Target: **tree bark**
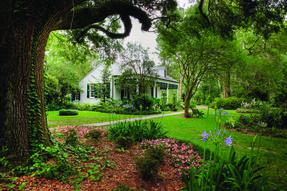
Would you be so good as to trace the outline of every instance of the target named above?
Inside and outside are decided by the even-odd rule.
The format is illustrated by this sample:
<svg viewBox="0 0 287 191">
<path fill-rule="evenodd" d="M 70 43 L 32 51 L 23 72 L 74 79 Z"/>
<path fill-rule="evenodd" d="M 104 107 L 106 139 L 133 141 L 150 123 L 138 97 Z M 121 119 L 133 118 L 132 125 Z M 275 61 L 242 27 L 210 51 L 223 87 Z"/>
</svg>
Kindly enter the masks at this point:
<svg viewBox="0 0 287 191">
<path fill-rule="evenodd" d="M 231 83 L 231 77 L 230 70 L 226 70 L 223 75 L 223 97 L 226 98 L 230 97 L 231 95 L 231 87 L 230 89 Z"/>
<path fill-rule="evenodd" d="M 190 105 L 190 101 L 192 96 L 190 95 L 192 95 L 190 91 L 185 91 L 187 92 L 184 99 L 184 117 L 186 118 L 190 118 L 191 116 L 190 112 L 189 111 Z"/>
<path fill-rule="evenodd" d="M 50 141 L 49 132 L 47 126 L 44 102 L 43 73 L 44 50 L 48 37 L 49 33 L 38 29 L 42 29 L 42 27 L 37 27 L 37 24 L 31 19 L 26 20 L 28 21 L 16 23 L 6 33 L 5 39 L 1 38 L 0 53 L 0 71 L 1 89 L 0 93 L 1 97 L 0 106 L 0 146 L 8 147 L 9 157 L 14 158 L 23 159 L 31 153 L 35 144 L 40 144 L 49 145 Z"/>
</svg>

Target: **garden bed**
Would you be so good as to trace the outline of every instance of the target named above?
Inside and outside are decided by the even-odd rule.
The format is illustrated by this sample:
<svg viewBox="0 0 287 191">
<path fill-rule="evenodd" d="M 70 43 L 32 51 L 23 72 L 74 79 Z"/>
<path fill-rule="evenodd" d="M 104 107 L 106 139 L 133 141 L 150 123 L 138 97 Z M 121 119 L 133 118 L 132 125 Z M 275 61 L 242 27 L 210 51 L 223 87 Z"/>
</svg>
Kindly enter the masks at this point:
<svg viewBox="0 0 287 191">
<path fill-rule="evenodd" d="M 71 128 L 75 129 L 79 136 L 81 144 L 94 147 L 96 152 L 89 154 L 89 160 L 80 162 L 83 167 L 93 163 L 95 164 L 95 159 L 102 167 L 106 164 L 106 167 L 96 174 L 92 174 L 97 177 L 94 179 L 86 178 L 77 186 L 82 190 L 109 190 L 109 191 L 114 189 L 120 185 L 125 185 L 132 189 L 139 190 L 164 190 L 173 191 L 180 190 L 184 187 L 179 170 L 175 167 L 173 158 L 169 155 L 165 155 L 164 160 L 160 167 L 156 178 L 151 181 L 143 181 L 137 170 L 135 159 L 144 154 L 144 148 L 142 144 L 138 143 L 125 150 L 117 148 L 115 144 L 108 140 L 106 130 L 102 128 L 97 128 L 97 130 L 101 132 L 101 138 L 97 141 L 87 140 L 84 135 L 92 129 L 81 127 L 73 127 L 69 126 L 67 127 L 59 128 L 59 132 L 53 132 L 56 138 L 59 142 L 64 143 L 63 133 L 64 135 L 70 127 Z M 74 190 L 75 187 L 71 184 L 66 183 L 53 179 L 48 179 L 35 176 L 29 176 L 25 175 L 18 178 L 14 183 L 14 190 L 22 189 L 27 190 Z M 0 190 L 9 189 L 2 187 L 0 183 Z"/>
</svg>

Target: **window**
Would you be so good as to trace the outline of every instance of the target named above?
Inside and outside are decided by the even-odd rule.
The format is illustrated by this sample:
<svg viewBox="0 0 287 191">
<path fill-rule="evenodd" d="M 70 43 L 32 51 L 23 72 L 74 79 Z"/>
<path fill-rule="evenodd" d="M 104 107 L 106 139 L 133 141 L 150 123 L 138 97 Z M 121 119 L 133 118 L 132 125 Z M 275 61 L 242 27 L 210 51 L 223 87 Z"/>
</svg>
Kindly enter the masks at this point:
<svg viewBox="0 0 287 191">
<path fill-rule="evenodd" d="M 90 84 L 90 96 L 91 98 L 95 98 L 95 84 Z"/>
</svg>

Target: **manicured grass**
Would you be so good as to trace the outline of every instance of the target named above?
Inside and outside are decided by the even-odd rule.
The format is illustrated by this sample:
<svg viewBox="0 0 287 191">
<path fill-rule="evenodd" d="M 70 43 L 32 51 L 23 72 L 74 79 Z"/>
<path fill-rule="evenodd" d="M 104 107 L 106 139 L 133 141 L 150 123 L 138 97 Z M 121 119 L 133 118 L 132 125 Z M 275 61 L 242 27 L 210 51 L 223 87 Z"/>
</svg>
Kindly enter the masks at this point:
<svg viewBox="0 0 287 191">
<path fill-rule="evenodd" d="M 257 136 L 257 145 L 259 146 L 259 150 L 252 151 L 250 145 L 255 135 L 250 135 L 238 132 L 231 131 L 227 130 L 227 134 L 232 136 L 234 147 L 240 156 L 245 154 L 250 155 L 254 154 L 258 156 L 259 161 L 265 168 L 266 166 L 265 172 L 270 178 L 272 182 L 276 184 L 275 187 L 281 187 L 274 190 L 285 190 L 287 187 L 287 159 L 287 139 L 275 138 L 263 136 Z M 181 115 L 177 116 L 171 116 L 159 119 L 156 120 L 161 122 L 165 130 L 167 130 L 169 136 L 180 140 L 189 141 L 198 146 L 207 148 L 213 150 L 215 146 L 209 142 L 203 142 L 201 139 L 201 135 L 203 131 L 215 130 L 214 129 L 219 124 L 215 122 L 214 113 L 212 110 L 208 118 L 205 114 L 205 117 L 201 119 L 190 118 L 188 119 L 182 117 Z M 228 111 L 229 115 L 225 117 L 225 119 L 229 117 L 237 118 L 240 115 L 233 111 Z M 221 152 L 220 156 L 224 156 L 229 149 L 226 145 L 221 148 Z"/>
<path fill-rule="evenodd" d="M 101 122 L 112 121 L 123 119 L 134 118 L 145 116 L 148 116 L 146 115 L 132 115 L 118 114 L 106 113 L 91 111 L 78 111 L 80 115 L 72 116 L 59 116 L 59 111 L 48 111 L 47 113 L 48 125 L 49 127 L 53 127 L 62 126 L 72 125 L 77 126 L 75 125 L 89 124 Z M 157 114 L 160 115 L 165 114 L 172 113 L 171 111 L 166 111 L 161 114 Z"/>
<path fill-rule="evenodd" d="M 74 125 L 74 126 L 78 125 L 95 123 L 109 121 L 113 121 L 117 120 L 130 118 L 139 117 L 138 115 L 127 115 L 115 114 L 105 113 L 90 111 L 79 111 L 79 115 L 73 116 L 59 116 L 59 111 L 48 111 L 47 114 L 48 122 L 48 126 L 51 127 L 63 126 L 70 125 Z"/>
</svg>

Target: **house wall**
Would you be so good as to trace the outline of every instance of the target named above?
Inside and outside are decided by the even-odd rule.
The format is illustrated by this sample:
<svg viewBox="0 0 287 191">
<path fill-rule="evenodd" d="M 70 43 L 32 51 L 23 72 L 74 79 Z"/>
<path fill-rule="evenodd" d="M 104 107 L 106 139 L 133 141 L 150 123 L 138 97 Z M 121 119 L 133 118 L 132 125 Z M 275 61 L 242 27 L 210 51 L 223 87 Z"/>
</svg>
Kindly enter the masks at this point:
<svg viewBox="0 0 287 191">
<path fill-rule="evenodd" d="M 80 83 L 81 92 L 80 95 L 80 99 L 79 103 L 97 104 L 100 102 L 100 98 L 88 98 L 87 95 L 87 84 L 94 83 L 102 83 L 102 72 L 104 68 L 104 66 L 103 65 L 99 65 L 96 69 L 93 70 L 82 79 Z M 110 84 L 111 89 L 110 96 L 112 98 L 115 100 L 120 100 L 121 98 L 121 90 L 120 88 L 115 86 L 115 76 L 121 75 L 121 70 L 118 64 L 112 64 L 110 70 L 112 78 Z M 153 95 L 156 96 L 157 94 L 157 98 L 161 98 L 161 92 L 160 87 L 157 83 L 156 87 L 158 88 L 153 87 Z M 165 68 L 163 67 L 157 67 L 156 70 L 159 76 L 164 76 L 164 72 Z M 174 84 L 178 85 L 178 83 L 176 82 L 172 82 L 164 80 L 158 79 L 157 78 L 156 82 L 161 82 L 170 84 Z M 146 89 L 146 93 L 147 95 L 151 95 L 151 89 L 152 88 L 148 87 Z M 173 94 L 168 93 L 171 92 L 167 90 L 167 100 L 171 100 L 168 98 Z"/>
<path fill-rule="evenodd" d="M 101 83 L 101 76 L 102 68 L 100 68 L 95 70 L 94 70 L 87 75 L 80 83 L 81 92 L 80 95 L 80 101 L 78 102 L 83 103 L 92 104 L 96 104 L 100 102 L 100 99 L 98 98 L 88 98 L 87 95 L 87 84 L 92 83 Z"/>
<path fill-rule="evenodd" d="M 102 83 L 102 72 L 104 68 L 104 66 L 103 65 L 99 65 L 98 67 L 93 70 L 82 79 L 80 83 L 80 87 L 81 91 L 80 95 L 80 99 L 79 103 L 85 103 L 92 104 L 96 104 L 100 102 L 100 99 L 98 98 L 88 98 L 87 95 L 87 84 L 92 83 Z M 115 84 L 114 86 L 114 81 L 112 78 L 111 83 L 111 88 L 114 87 L 114 90 L 110 92 L 110 97 L 114 96 L 112 97 L 115 99 L 120 99 L 120 90 L 116 89 Z M 116 64 L 112 64 L 110 69 L 111 75 L 112 76 L 121 74 L 120 68 Z"/>
</svg>

